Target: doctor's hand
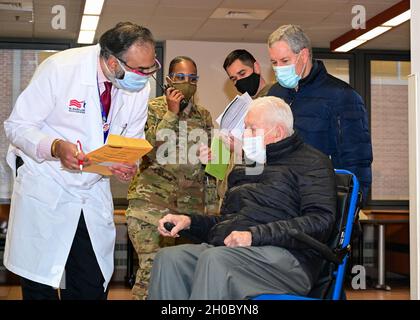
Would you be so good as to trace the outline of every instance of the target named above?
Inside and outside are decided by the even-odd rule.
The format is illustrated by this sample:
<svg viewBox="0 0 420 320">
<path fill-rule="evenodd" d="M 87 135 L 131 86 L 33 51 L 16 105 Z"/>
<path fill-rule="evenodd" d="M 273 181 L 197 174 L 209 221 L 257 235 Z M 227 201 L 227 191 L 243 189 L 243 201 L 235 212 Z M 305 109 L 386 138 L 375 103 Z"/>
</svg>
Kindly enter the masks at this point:
<svg viewBox="0 0 420 320">
<path fill-rule="evenodd" d="M 127 182 L 131 180 L 133 178 L 137 171 L 138 166 L 134 163 L 122 163 L 120 164 L 114 164 L 110 167 L 109 168 L 112 173 L 116 178 L 122 182 Z"/>
<path fill-rule="evenodd" d="M 166 91 L 165 93 L 168 106 L 168 110 L 176 114 L 178 114 L 180 109 L 180 103 L 184 96 L 180 91 L 172 87 L 169 87 Z"/>
<path fill-rule="evenodd" d="M 224 243 L 227 247 L 242 247 L 251 246 L 252 242 L 252 236 L 251 232 L 247 231 L 233 231 L 225 238 Z"/>
<path fill-rule="evenodd" d="M 79 161 L 83 161 L 83 166 L 87 166 L 91 164 L 89 160 L 83 152 L 83 151 L 79 152 L 76 144 L 66 141 L 60 140 L 57 142 L 55 156 L 60 159 L 62 166 L 67 169 L 72 170 L 80 170 Z"/>
<path fill-rule="evenodd" d="M 179 237 L 178 232 L 185 229 L 189 229 L 189 228 L 191 224 L 191 219 L 190 217 L 185 215 L 180 215 L 168 214 L 159 220 L 158 225 L 158 230 L 161 235 L 165 237 Z M 163 226 L 167 222 L 171 223 L 175 225 L 171 231 L 170 232 Z"/>
</svg>

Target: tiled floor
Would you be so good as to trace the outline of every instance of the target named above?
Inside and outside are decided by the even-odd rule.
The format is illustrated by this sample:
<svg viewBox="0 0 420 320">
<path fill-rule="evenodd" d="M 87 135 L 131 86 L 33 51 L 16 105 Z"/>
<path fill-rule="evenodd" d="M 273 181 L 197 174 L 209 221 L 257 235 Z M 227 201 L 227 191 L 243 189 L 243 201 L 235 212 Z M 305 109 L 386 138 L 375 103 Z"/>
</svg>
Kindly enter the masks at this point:
<svg viewBox="0 0 420 320">
<path fill-rule="evenodd" d="M 390 291 L 381 291 L 372 289 L 364 290 L 346 290 L 347 300 L 407 300 L 410 298 L 409 289 L 408 287 L 400 286 L 399 287 L 395 287 Z M 128 288 L 123 285 L 112 285 L 109 293 L 108 300 L 131 300 L 131 292 Z M 22 298 L 21 291 L 19 286 L 4 286 L 0 285 L 0 300 L 19 300 Z"/>
</svg>

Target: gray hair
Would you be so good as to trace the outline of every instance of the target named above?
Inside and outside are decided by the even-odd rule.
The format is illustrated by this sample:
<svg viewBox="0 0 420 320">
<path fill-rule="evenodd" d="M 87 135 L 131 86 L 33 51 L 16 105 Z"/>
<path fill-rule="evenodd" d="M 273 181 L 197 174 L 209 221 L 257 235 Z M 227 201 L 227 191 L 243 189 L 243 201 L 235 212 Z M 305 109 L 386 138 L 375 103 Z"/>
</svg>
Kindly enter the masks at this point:
<svg viewBox="0 0 420 320">
<path fill-rule="evenodd" d="M 285 41 L 290 47 L 292 51 L 297 55 L 302 49 L 306 48 L 309 50 L 310 58 L 312 58 L 312 49 L 311 42 L 309 38 L 300 26 L 296 25 L 292 25 L 284 25 L 280 27 L 271 34 L 268 39 L 268 46 L 271 48 L 274 43 L 280 41 Z"/>
<path fill-rule="evenodd" d="M 260 108 L 265 111 L 263 111 L 263 116 L 271 123 L 276 124 L 280 124 L 286 129 L 287 137 L 291 136 L 294 132 L 293 126 L 294 120 L 292 112 L 288 104 L 282 99 L 277 97 L 271 96 L 267 96 L 259 98 L 254 99 L 249 108 Z"/>
</svg>

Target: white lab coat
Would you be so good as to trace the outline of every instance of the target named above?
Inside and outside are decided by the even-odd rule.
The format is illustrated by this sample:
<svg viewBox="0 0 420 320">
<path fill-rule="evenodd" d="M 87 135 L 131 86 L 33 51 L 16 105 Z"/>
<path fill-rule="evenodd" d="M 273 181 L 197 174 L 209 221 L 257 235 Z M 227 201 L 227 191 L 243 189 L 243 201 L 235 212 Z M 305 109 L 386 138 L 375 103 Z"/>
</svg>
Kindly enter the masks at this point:
<svg viewBox="0 0 420 320">
<path fill-rule="evenodd" d="M 101 112 L 97 81 L 97 69 L 100 47 L 98 45 L 66 50 L 50 57 L 39 66 L 29 85 L 19 97 L 11 115 L 4 125 L 6 134 L 11 144 L 7 158 L 9 165 L 15 170 L 15 156 L 20 155 L 24 161 L 14 185 L 4 258 L 4 264 L 8 270 L 31 280 L 58 288 L 63 274 L 82 209 L 95 254 L 105 280 L 103 289 L 107 287 L 113 272 L 115 229 L 113 218 L 113 205 L 109 179 L 96 174 L 72 172 L 62 169 L 60 161 L 41 159 L 37 156 L 37 145 L 44 137 L 59 138 L 75 143 L 80 139 L 85 154 L 103 145 L 103 136 Z M 132 93 L 121 90 L 116 90 L 110 112 L 110 134 L 120 134 L 124 129 L 124 136 L 133 137 L 144 137 L 144 127 L 147 117 L 147 102 L 150 91 L 150 84 L 138 93 Z M 73 98 L 83 103 L 81 109 L 69 105 Z"/>
</svg>

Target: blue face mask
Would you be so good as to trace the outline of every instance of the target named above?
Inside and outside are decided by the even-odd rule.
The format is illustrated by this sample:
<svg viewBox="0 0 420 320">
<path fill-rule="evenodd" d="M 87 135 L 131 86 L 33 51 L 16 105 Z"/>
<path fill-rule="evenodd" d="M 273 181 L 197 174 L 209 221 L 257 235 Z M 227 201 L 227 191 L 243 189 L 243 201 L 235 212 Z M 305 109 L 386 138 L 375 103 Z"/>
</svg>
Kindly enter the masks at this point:
<svg viewBox="0 0 420 320">
<path fill-rule="evenodd" d="M 149 80 L 149 76 L 146 76 L 134 73 L 127 70 L 123 66 L 117 58 L 118 63 L 124 71 L 124 75 L 123 79 L 119 79 L 115 77 L 114 78 L 112 82 L 117 88 L 125 90 L 132 92 L 137 92 L 142 90 L 148 82 Z"/>
<path fill-rule="evenodd" d="M 296 64 L 290 64 L 292 65 L 280 66 L 273 66 L 273 69 L 275 73 L 276 78 L 278 82 L 281 86 L 286 88 L 293 89 L 297 87 L 298 83 L 301 79 L 301 75 L 297 75 L 296 72 Z M 304 69 L 303 67 L 302 72 L 303 74 Z M 297 60 L 298 61 L 300 56 L 300 54 Z"/>
</svg>

